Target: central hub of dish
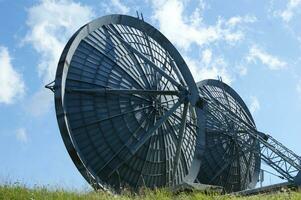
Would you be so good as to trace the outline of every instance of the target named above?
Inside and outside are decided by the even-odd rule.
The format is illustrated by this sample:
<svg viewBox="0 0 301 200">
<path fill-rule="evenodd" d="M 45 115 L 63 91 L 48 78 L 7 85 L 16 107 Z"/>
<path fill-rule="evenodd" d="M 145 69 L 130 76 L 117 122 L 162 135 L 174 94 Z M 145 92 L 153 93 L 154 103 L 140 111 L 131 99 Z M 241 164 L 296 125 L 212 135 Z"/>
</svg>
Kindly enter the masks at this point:
<svg viewBox="0 0 301 200">
<path fill-rule="evenodd" d="M 159 110 L 161 107 L 161 102 L 160 98 L 155 98 L 153 101 L 153 105 L 156 110 Z"/>
</svg>

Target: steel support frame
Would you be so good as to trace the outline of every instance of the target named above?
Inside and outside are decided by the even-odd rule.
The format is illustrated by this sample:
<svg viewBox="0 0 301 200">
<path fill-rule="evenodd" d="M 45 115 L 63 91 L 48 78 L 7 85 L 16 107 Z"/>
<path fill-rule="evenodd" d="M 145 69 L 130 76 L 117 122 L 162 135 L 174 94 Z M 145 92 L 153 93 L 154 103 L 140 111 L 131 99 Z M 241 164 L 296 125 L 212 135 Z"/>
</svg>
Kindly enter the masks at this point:
<svg viewBox="0 0 301 200">
<path fill-rule="evenodd" d="M 257 130 L 246 122 L 242 120 L 239 116 L 216 99 L 207 91 L 206 96 L 202 98 L 207 99 L 207 102 L 224 116 L 231 120 L 245 130 L 249 130 L 241 134 L 246 134 L 258 141 L 260 144 L 260 152 L 254 152 L 260 154 L 261 158 L 264 162 L 270 166 L 280 174 L 286 179 L 291 182 L 294 182 L 294 178 L 297 174 L 297 173 L 301 171 L 301 166 L 300 164 L 301 160 L 299 156 L 272 137 L 257 131 Z M 245 147 L 249 145 L 248 143 L 240 141 L 242 147 Z M 251 148 L 251 146 L 248 147 Z"/>
</svg>

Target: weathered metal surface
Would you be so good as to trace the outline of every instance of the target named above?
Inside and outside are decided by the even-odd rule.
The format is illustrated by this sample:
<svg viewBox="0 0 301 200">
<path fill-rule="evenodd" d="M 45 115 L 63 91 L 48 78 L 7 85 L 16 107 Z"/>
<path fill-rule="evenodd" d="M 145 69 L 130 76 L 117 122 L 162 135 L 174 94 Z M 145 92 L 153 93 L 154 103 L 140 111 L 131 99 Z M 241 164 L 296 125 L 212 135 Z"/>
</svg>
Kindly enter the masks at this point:
<svg viewBox="0 0 301 200">
<path fill-rule="evenodd" d="M 68 42 L 61 56 L 58 66 L 54 85 L 56 113 L 62 137 L 66 147 L 74 163 L 83 176 L 96 188 L 114 188 L 118 190 L 121 187 L 137 188 L 141 186 L 152 187 L 173 186 L 181 183 L 189 171 L 194 155 L 197 137 L 198 137 L 198 155 L 202 154 L 204 147 L 204 136 L 202 120 L 204 118 L 202 110 L 194 108 L 199 99 L 197 87 L 185 62 L 173 45 L 155 28 L 143 21 L 133 17 L 122 15 L 109 15 L 95 20 L 87 24 L 78 30 Z"/>
</svg>

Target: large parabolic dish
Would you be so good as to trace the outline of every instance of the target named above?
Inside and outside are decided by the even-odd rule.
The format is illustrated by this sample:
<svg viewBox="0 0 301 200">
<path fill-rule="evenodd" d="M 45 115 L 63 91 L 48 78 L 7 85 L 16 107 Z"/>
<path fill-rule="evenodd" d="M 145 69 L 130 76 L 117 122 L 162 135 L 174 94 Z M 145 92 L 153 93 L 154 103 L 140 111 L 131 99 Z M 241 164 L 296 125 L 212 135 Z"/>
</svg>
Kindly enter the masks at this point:
<svg viewBox="0 0 301 200">
<path fill-rule="evenodd" d="M 62 137 L 66 147 L 74 163 L 83 176 L 96 188 L 119 188 L 125 186 L 136 188 L 141 186 L 152 187 L 170 186 L 179 184 L 188 173 L 193 159 L 197 136 L 202 137 L 205 133 L 198 129 L 198 119 L 204 118 L 199 111 L 194 107 L 198 99 L 198 90 L 190 72 L 182 57 L 168 39 L 152 26 L 140 19 L 123 15 L 108 15 L 95 20 L 80 28 L 71 38 L 64 49 L 58 65 L 54 87 L 56 114 Z"/>
<path fill-rule="evenodd" d="M 241 98 L 231 87 L 219 80 L 204 80 L 197 83 L 199 89 L 200 95 L 208 100 L 206 111 L 205 110 L 206 116 L 206 145 L 205 152 L 201 158 L 202 164 L 196 181 L 206 184 L 221 185 L 228 192 L 238 191 L 255 187 L 259 177 L 260 167 L 260 146 L 259 141 L 252 137 L 247 133 L 256 129 L 256 127 L 252 116 L 247 107 Z"/>
</svg>

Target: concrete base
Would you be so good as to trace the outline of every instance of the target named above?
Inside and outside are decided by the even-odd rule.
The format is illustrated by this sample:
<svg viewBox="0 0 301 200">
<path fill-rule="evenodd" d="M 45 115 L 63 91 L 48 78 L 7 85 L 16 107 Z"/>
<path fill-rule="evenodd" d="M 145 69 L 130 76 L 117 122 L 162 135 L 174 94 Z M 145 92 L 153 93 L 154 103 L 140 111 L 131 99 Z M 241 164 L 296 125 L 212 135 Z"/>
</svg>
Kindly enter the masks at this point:
<svg viewBox="0 0 301 200">
<path fill-rule="evenodd" d="M 196 183 L 182 182 L 184 183 L 180 184 L 173 188 L 173 191 L 177 193 L 180 192 L 184 192 L 182 191 L 189 192 L 196 191 L 212 193 L 222 193 L 223 191 L 223 187 L 219 186 L 211 185 Z"/>
</svg>

